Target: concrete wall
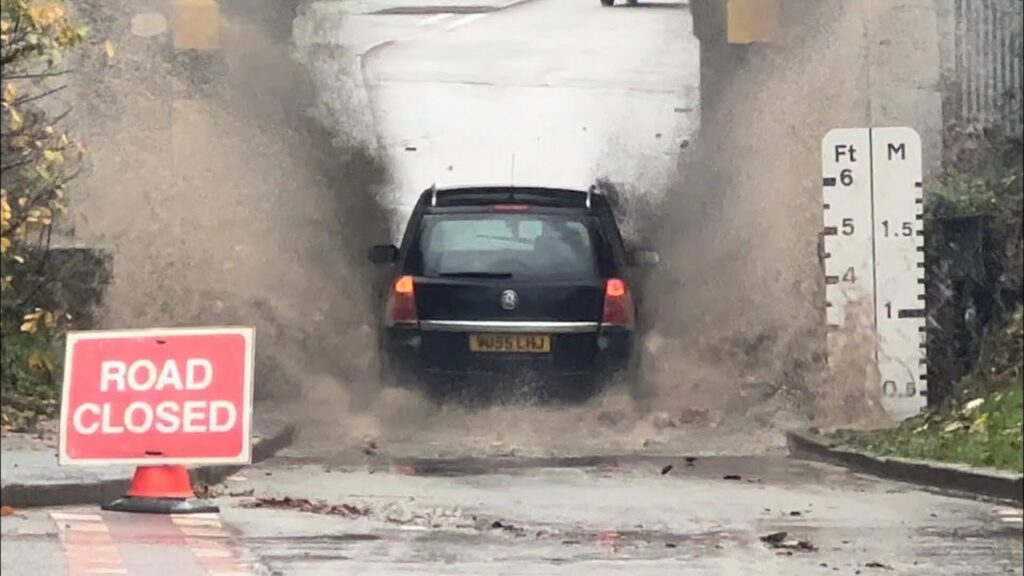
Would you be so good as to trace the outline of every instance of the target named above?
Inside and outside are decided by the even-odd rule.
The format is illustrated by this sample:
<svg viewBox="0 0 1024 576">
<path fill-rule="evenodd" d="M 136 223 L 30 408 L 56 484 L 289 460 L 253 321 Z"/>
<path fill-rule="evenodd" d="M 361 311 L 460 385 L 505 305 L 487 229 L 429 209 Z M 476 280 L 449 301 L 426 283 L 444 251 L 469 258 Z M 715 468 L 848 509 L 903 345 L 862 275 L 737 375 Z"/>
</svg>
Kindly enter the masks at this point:
<svg viewBox="0 0 1024 576">
<path fill-rule="evenodd" d="M 856 80 L 848 89 L 854 91 L 845 101 L 861 109 L 835 110 L 835 120 L 831 127 L 848 127 L 850 113 L 856 115 L 859 126 L 903 125 L 913 127 L 921 134 L 925 152 L 925 173 L 933 173 L 940 168 L 942 155 L 943 113 L 943 26 L 949 22 L 940 18 L 936 0 L 848 0 L 841 2 L 814 0 L 781 0 L 779 35 L 774 43 L 728 46 L 725 37 L 725 0 L 693 0 L 695 29 L 702 46 L 702 104 L 713 107 L 737 75 L 754 73 L 749 66 L 752 61 L 768 75 L 777 70 L 780 75 L 792 67 L 800 51 L 808 42 L 831 43 L 842 50 L 843 57 L 834 61 L 834 73 L 822 81 L 835 83 L 837 74 Z M 810 100 L 831 92 L 830 87 L 822 86 L 820 92 L 810 91 L 804 97 L 809 108 L 816 106 Z M 765 95 L 759 91 L 750 91 L 751 102 Z M 786 90 L 786 86 L 772 86 L 773 90 Z"/>
</svg>

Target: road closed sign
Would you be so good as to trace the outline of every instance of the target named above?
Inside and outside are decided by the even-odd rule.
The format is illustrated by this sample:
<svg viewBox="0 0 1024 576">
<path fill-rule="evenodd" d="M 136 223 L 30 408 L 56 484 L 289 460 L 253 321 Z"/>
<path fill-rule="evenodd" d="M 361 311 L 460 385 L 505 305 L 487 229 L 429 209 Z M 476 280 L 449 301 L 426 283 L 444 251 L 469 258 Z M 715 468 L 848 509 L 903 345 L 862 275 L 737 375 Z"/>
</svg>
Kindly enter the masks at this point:
<svg viewBox="0 0 1024 576">
<path fill-rule="evenodd" d="M 253 368 L 253 330 L 249 328 L 148 329 L 144 330 L 71 332 L 67 338 L 60 427 L 59 463 L 70 465 L 108 464 L 133 464 L 140 465 L 177 464 L 246 463 L 250 462 Z"/>
</svg>

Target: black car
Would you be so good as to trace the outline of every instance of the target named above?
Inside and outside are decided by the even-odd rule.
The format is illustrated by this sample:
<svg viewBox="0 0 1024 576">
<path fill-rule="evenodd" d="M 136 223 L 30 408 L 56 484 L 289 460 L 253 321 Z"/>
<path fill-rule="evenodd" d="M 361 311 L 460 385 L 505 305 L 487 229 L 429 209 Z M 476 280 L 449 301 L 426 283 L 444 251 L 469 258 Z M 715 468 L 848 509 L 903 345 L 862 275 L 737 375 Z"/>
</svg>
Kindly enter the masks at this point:
<svg viewBox="0 0 1024 576">
<path fill-rule="evenodd" d="M 537 394 L 582 399 L 613 377 L 634 370 L 637 360 L 637 306 L 639 295 L 629 274 L 634 265 L 655 264 L 658 256 L 652 252 L 627 253 L 608 198 L 594 188 L 587 191 L 529 187 L 460 187 L 426 190 L 418 200 L 406 228 L 401 246 L 376 246 L 370 250 L 370 261 L 390 267 L 382 272 L 379 332 L 382 364 L 393 383 L 420 385 L 435 396 L 491 394 L 497 389 L 526 384 Z"/>
</svg>

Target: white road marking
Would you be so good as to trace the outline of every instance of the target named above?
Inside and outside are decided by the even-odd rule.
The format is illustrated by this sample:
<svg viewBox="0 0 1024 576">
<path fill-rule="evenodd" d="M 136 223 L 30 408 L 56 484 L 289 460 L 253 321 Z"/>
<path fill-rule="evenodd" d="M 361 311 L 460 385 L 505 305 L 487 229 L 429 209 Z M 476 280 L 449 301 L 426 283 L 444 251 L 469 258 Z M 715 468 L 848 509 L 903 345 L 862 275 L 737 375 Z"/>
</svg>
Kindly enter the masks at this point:
<svg viewBox="0 0 1024 576">
<path fill-rule="evenodd" d="M 208 528 L 202 527 L 194 527 L 186 525 L 179 525 L 179 530 L 188 537 L 199 538 L 229 538 L 228 534 L 217 528 L 212 527 Z"/>
<path fill-rule="evenodd" d="M 422 27 L 427 26 L 450 18 L 455 15 L 451 13 L 443 13 L 441 14 L 437 14 L 433 16 L 428 17 L 416 23 L 416 27 Z"/>
<path fill-rule="evenodd" d="M 487 15 L 488 14 L 483 13 L 478 14 L 474 14 L 463 17 L 448 25 L 444 30 L 450 31 L 469 24 Z"/>
<path fill-rule="evenodd" d="M 176 517 L 171 520 L 175 525 L 182 526 L 206 526 L 219 527 L 222 525 L 218 519 L 187 517 Z"/>
<path fill-rule="evenodd" d="M 1001 521 L 1005 523 L 1024 523 L 1024 510 L 1010 507 L 1003 507 L 995 510 L 996 514 L 1000 517 Z"/>
<path fill-rule="evenodd" d="M 70 531 L 79 532 L 104 533 L 109 534 L 109 527 L 104 523 L 83 522 L 85 523 L 71 524 L 65 529 Z"/>
<path fill-rule="evenodd" d="M 209 576 L 252 576 L 254 573 L 249 564 L 238 557 L 237 553 L 226 544 L 231 537 L 223 528 L 219 520 L 219 515 L 214 514 L 207 516 L 179 516 L 174 518 L 173 522 L 180 532 L 185 535 L 187 545 L 200 565 Z"/>
<path fill-rule="evenodd" d="M 185 520 L 201 519 L 210 520 L 216 520 L 219 524 L 220 517 L 218 513 L 209 512 L 211 513 L 201 513 L 181 515 L 172 515 L 172 521 L 177 522 Z"/>
<path fill-rule="evenodd" d="M 108 574 L 127 574 L 117 546 L 113 540 L 104 518 L 100 515 L 75 513 L 51 512 L 50 517 L 56 523 L 60 540 L 63 545 L 68 564 L 68 575 L 73 576 Z"/>
<path fill-rule="evenodd" d="M 51 512 L 49 516 L 56 521 L 73 521 L 96 522 L 103 522 L 103 518 L 99 515 L 95 514 L 77 514 L 73 513 Z"/>
</svg>

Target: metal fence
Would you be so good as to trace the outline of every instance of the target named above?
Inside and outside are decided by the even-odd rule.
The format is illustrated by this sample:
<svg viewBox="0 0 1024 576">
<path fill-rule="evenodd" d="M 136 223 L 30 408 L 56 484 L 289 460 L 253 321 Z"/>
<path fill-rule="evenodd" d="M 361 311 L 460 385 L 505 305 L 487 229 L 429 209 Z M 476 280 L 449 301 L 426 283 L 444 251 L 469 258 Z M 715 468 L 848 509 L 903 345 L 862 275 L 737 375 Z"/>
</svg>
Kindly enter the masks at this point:
<svg viewBox="0 0 1024 576">
<path fill-rule="evenodd" d="M 977 125 L 994 128 L 1009 136 L 1022 136 L 1022 61 L 1022 2 L 1018 0 L 955 0 L 955 69 L 950 103 L 952 116 L 946 120 L 965 125 Z"/>
</svg>

